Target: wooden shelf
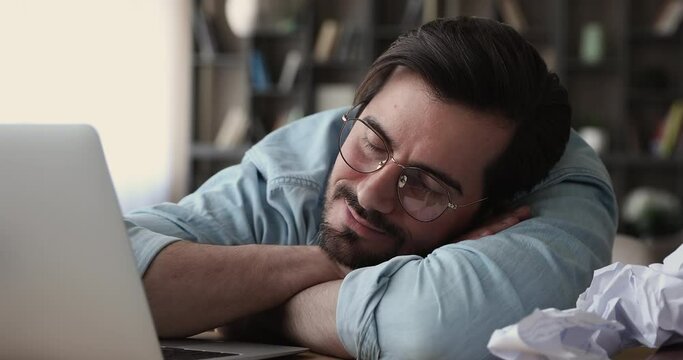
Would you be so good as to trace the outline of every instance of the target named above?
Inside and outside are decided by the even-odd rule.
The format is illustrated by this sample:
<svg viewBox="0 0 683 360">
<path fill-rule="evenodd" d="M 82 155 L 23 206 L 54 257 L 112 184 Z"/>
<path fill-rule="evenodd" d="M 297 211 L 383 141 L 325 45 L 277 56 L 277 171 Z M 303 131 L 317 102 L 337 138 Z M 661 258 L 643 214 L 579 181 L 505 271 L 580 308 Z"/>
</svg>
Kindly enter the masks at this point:
<svg viewBox="0 0 683 360">
<path fill-rule="evenodd" d="M 656 33 L 650 29 L 641 28 L 632 30 L 629 36 L 629 40 L 634 43 L 645 43 L 649 44 L 656 43 L 660 45 L 669 43 L 673 45 L 682 43 L 683 39 L 678 33 L 671 35 L 661 35 Z"/>
<path fill-rule="evenodd" d="M 285 40 L 297 40 L 302 38 L 306 36 L 306 32 L 300 26 L 299 28 L 289 31 L 273 29 L 257 29 L 252 36 L 255 39 L 262 39 Z"/>
<path fill-rule="evenodd" d="M 212 144 L 200 143 L 196 143 L 191 146 L 191 157 L 193 160 L 214 161 L 235 162 L 239 162 L 247 151 L 251 146 L 251 144 L 245 144 L 232 147 L 218 147 Z"/>
<path fill-rule="evenodd" d="M 600 119 L 612 138 L 615 152 L 602 157 L 613 175 L 616 193 L 621 196 L 640 183 L 622 177 L 625 172 L 646 174 L 650 170 L 666 182 L 683 173 L 683 158 L 664 159 L 644 154 L 628 154 L 630 143 L 646 141 L 652 131 L 671 102 L 683 96 L 683 28 L 670 36 L 661 36 L 652 31 L 651 23 L 663 1 L 617 1 L 519 0 L 527 25 L 522 35 L 541 52 L 551 49 L 548 59 L 568 90 L 574 119 Z M 357 84 L 377 56 L 402 33 L 415 26 L 402 23 L 404 19 L 413 18 L 404 12 L 409 0 L 302 0 L 301 13 L 291 19 L 297 22 L 290 29 L 257 30 L 250 39 L 236 39 L 232 36 L 217 36 L 218 40 L 232 39 L 238 44 L 218 44 L 220 49 L 236 49 L 234 53 L 220 53 L 213 58 L 194 56 L 195 84 L 193 121 L 197 123 L 210 117 L 209 124 L 201 123 L 202 135 L 205 139 L 218 131 L 227 111 L 236 103 L 249 111 L 246 115 L 250 121 L 249 140 L 257 141 L 267 130 L 256 132 L 252 129 L 269 129 L 288 114 L 302 112 L 304 116 L 317 109 L 317 96 L 324 92 L 323 84 L 338 83 Z M 347 29 L 361 30 L 360 47 L 354 48 L 352 61 L 312 62 L 320 25 L 327 19 L 337 20 L 339 35 Z M 476 0 L 439 0 L 439 16 L 473 15 L 501 19 L 505 14 L 498 9 L 495 1 L 489 3 Z M 594 65 L 582 63 L 579 59 L 583 25 L 589 22 L 601 23 L 603 61 Z M 259 49 L 274 87 L 257 92 L 248 81 L 249 76 L 232 70 L 248 68 L 250 51 Z M 192 148 L 193 160 L 224 162 L 238 162 L 247 148 L 219 149 L 207 144 L 195 144 Z M 275 86 L 289 50 L 299 50 L 303 56 L 292 91 L 281 92 Z M 202 0 L 199 4 L 213 3 L 220 10 L 225 0 Z M 230 103 L 224 98 L 239 92 L 243 97 Z M 333 48 L 330 59 L 343 52 Z M 683 185 L 674 190 L 683 197 Z M 209 172 L 217 169 L 206 167 L 203 171 Z M 624 128 L 638 129 L 636 134 Z M 626 139 L 622 136 L 630 136 L 638 139 Z"/>
<path fill-rule="evenodd" d="M 375 33 L 374 36 L 379 40 L 394 40 L 404 31 L 404 27 L 400 25 L 379 25 L 374 29 Z"/>
<path fill-rule="evenodd" d="M 609 57 L 604 59 L 598 63 L 594 64 L 589 64 L 585 63 L 578 58 L 570 58 L 566 60 L 567 70 L 571 72 L 579 72 L 602 73 L 615 73 L 619 70 L 620 60 L 615 57 Z"/>
<path fill-rule="evenodd" d="M 672 169 L 683 168 L 683 158 L 674 157 L 670 158 L 663 158 L 652 155 L 638 154 L 606 154 L 601 156 L 601 158 L 607 167 L 620 168 L 627 168 L 644 169 L 649 168 Z"/>
<path fill-rule="evenodd" d="M 292 90 L 288 91 L 284 91 L 280 90 L 275 86 L 262 90 L 253 90 L 251 96 L 259 98 L 280 99 L 292 99 L 302 97 L 303 95 L 301 87 L 295 86 Z"/>
<path fill-rule="evenodd" d="M 628 89 L 629 103 L 628 105 L 632 107 L 641 103 L 656 104 L 667 106 L 676 99 L 683 98 L 683 94 L 672 90 L 652 88 L 632 87 Z"/>
<path fill-rule="evenodd" d="M 335 71 L 365 71 L 369 68 L 370 64 L 364 61 L 353 61 L 349 62 L 335 61 L 328 61 L 330 62 L 318 63 L 313 64 L 313 70 L 322 72 Z"/>
<path fill-rule="evenodd" d="M 220 54 L 214 57 L 206 56 L 202 56 L 196 53 L 193 57 L 193 65 L 197 67 L 207 67 L 230 68 L 236 68 L 243 65 L 244 59 L 240 56 L 233 54 Z"/>
</svg>

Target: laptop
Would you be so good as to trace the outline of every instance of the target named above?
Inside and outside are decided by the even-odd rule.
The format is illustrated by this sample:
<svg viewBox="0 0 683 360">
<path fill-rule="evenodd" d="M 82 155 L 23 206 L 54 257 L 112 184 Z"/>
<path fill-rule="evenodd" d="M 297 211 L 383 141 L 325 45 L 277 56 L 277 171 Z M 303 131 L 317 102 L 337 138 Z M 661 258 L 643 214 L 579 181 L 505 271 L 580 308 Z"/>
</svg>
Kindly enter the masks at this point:
<svg viewBox="0 0 683 360">
<path fill-rule="evenodd" d="M 88 125 L 0 125 L 0 352 L 3 359 L 162 359 L 162 353 L 122 219 L 121 213 L 96 131 Z M 169 351 L 204 359 L 260 359 L 296 354 L 308 349 L 273 345 L 191 340 L 169 341 Z"/>
</svg>

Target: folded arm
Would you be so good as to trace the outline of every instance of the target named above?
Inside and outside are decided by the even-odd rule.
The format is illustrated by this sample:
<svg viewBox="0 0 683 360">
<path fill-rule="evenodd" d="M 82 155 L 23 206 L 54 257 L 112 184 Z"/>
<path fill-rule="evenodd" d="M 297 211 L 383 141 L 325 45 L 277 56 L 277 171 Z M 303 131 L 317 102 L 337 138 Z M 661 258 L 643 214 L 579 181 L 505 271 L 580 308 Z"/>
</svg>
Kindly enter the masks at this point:
<svg viewBox="0 0 683 360">
<path fill-rule="evenodd" d="M 126 219 L 128 231 L 159 335 L 166 337 L 186 336 L 222 325 L 235 319 L 271 308 L 282 303 L 299 291 L 319 283 L 341 278 L 345 273 L 316 246 L 312 246 L 318 229 L 320 186 L 318 182 L 291 176 L 286 176 L 266 165 L 257 166 L 255 159 L 263 159 L 257 149 L 248 153 L 243 164 L 229 168 L 216 175 L 199 189 L 176 204 L 164 203 L 129 214 Z"/>
<path fill-rule="evenodd" d="M 474 241 L 465 241 L 441 247 L 425 258 L 414 256 L 398 257 L 380 265 L 353 271 L 344 280 L 335 299 L 335 288 L 318 291 L 324 286 L 338 286 L 338 282 L 315 286 L 294 297 L 289 311 L 297 317 L 293 338 L 318 351 L 343 356 L 348 354 L 358 358 L 456 358 L 478 359 L 491 357 L 485 346 L 493 330 L 515 322 L 536 308 L 565 308 L 574 306 L 577 297 L 590 282 L 593 270 L 608 263 L 616 224 L 616 203 L 606 175 L 600 176 L 572 168 L 568 171 L 559 171 L 541 188 L 521 200 L 531 206 L 534 217 L 497 234 Z M 336 305 L 333 322 L 329 313 L 319 319 L 307 315 L 310 308 L 331 309 Z M 336 336 L 343 345 L 344 352 L 330 339 L 321 339 L 321 335 Z M 308 300 L 296 302 L 297 298 L 307 295 Z"/>
<path fill-rule="evenodd" d="M 323 353 L 342 358 L 351 357 L 340 341 L 336 328 L 336 312 L 338 295 L 342 280 L 337 280 L 315 285 L 297 294 L 276 312 L 277 316 L 270 317 L 278 323 L 269 325 L 277 328 L 289 341 L 306 346 L 319 353 Z M 481 226 L 461 236 L 456 242 L 465 239 L 475 239 L 500 232 L 530 217 L 530 208 L 525 206 L 495 217 Z"/>
<path fill-rule="evenodd" d="M 162 337 L 184 337 L 222 325 L 241 317 L 265 310 L 281 304 L 298 292 L 319 283 L 341 278 L 344 273 L 316 246 L 288 246 L 262 245 L 222 246 L 177 242 L 168 246 L 157 256 L 144 277 L 144 285 L 158 334 Z"/>
</svg>

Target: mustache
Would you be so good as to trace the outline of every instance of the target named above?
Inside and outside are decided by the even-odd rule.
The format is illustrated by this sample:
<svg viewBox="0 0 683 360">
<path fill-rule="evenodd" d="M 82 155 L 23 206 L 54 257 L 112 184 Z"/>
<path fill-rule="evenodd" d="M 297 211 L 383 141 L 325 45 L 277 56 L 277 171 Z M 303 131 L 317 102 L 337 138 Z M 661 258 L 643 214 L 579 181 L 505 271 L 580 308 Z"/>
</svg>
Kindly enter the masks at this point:
<svg viewBox="0 0 683 360">
<path fill-rule="evenodd" d="M 388 220 L 386 218 L 382 213 L 375 210 L 368 210 L 361 206 L 355 193 L 346 185 L 338 185 L 334 190 L 332 198 L 333 200 L 342 199 L 346 201 L 349 206 L 353 209 L 356 214 L 387 234 L 397 239 L 401 244 L 405 241 L 406 236 L 403 230 Z"/>
</svg>

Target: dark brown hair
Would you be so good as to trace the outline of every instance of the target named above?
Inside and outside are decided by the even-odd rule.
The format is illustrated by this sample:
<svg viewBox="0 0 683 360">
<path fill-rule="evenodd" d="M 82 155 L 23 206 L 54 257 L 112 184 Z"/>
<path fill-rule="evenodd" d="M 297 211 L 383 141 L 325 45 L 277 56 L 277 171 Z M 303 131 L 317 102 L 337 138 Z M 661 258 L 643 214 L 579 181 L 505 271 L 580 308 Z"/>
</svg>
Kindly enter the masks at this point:
<svg viewBox="0 0 683 360">
<path fill-rule="evenodd" d="M 549 71 L 545 63 L 536 50 L 511 27 L 489 19 L 469 17 L 459 17 L 451 19 L 437 19 L 400 36 L 373 64 L 358 89 L 354 102 L 367 104 L 379 91 L 397 66 L 403 66 L 419 74 L 430 86 L 436 97 L 441 101 L 463 104 L 476 110 L 497 113 L 514 125 L 515 133 L 511 141 L 500 157 L 486 167 L 484 193 L 488 199 L 485 208 L 490 209 L 502 205 L 519 193 L 529 190 L 543 179 L 562 155 L 569 137 L 571 112 L 566 91 L 555 74 Z"/>
</svg>

